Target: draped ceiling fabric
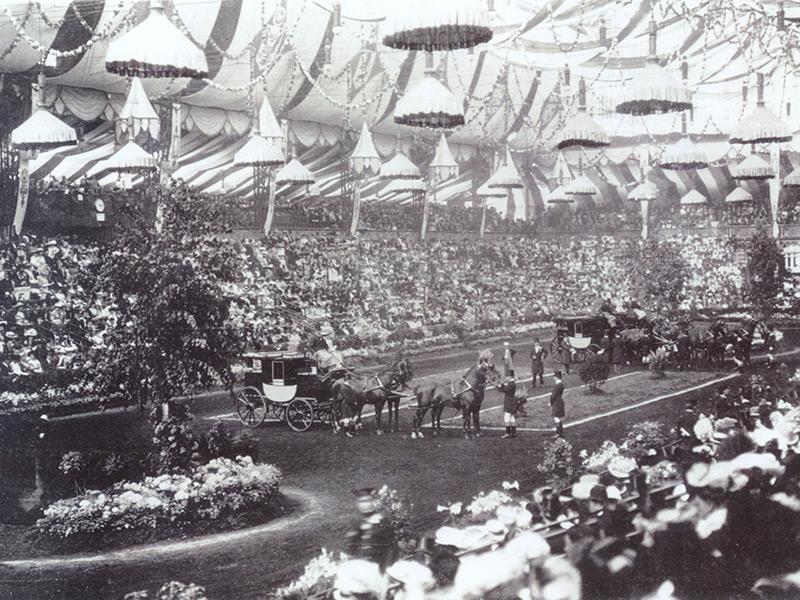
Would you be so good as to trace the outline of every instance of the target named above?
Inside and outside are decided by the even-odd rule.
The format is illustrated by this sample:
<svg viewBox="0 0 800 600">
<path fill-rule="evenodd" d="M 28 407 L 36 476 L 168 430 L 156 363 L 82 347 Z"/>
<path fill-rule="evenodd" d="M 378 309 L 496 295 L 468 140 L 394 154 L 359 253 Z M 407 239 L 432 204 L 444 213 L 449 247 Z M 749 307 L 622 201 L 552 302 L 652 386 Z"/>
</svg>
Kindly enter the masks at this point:
<svg viewBox="0 0 800 600">
<path fill-rule="evenodd" d="M 552 188 L 553 142 L 560 127 L 577 109 L 577 79 L 583 77 L 588 89 L 588 112 L 613 137 L 610 149 L 587 152 L 588 176 L 601 191 L 599 204 L 620 201 L 636 174 L 634 149 L 646 143 L 656 158 L 680 137 L 680 113 L 638 118 L 613 112 L 617 89 L 635 79 L 648 54 L 648 22 L 654 17 L 658 27 L 658 50 L 667 71 L 679 78 L 681 60 L 687 60 L 694 105 L 688 130 L 713 160 L 711 168 L 684 175 L 653 169 L 661 187 L 721 188 L 728 185 L 725 163 L 739 158 L 742 148 L 729 146 L 726 136 L 755 104 L 755 72 L 765 73 L 767 106 L 795 131 L 800 129 L 800 110 L 790 110 L 791 99 L 798 94 L 798 26 L 790 23 L 784 33 L 774 27 L 778 0 L 685 0 L 495 0 L 492 18 L 493 40 L 474 49 L 437 53 L 438 75 L 464 103 L 466 123 L 448 137 L 458 162 L 469 160 L 479 147 L 507 143 L 517 157 L 524 154 L 533 171 L 523 174 L 529 186 Z M 386 158 L 423 140 L 435 143 L 436 133 L 395 125 L 392 116 L 397 100 L 424 75 L 425 57 L 420 53 L 392 50 L 381 45 L 383 20 L 399 4 L 394 0 L 342 0 L 342 27 L 334 27 L 331 0 L 166 0 L 166 13 L 207 54 L 209 79 L 149 79 L 142 81 L 152 102 L 182 102 L 183 128 L 200 138 L 220 136 L 220 153 L 207 156 L 197 183 L 210 191 L 222 186 L 218 175 L 227 170 L 224 189 L 252 186 L 247 175 L 229 164 L 236 147 L 229 138 L 244 136 L 250 127 L 250 111 L 266 94 L 278 118 L 289 120 L 289 140 L 322 157 L 340 157 L 365 119 L 373 131 L 376 148 Z M 64 54 L 48 72 L 47 102 L 57 114 L 69 113 L 82 120 L 112 119 L 123 104 L 128 81 L 104 70 L 104 59 L 110 38 L 144 19 L 148 2 L 137 0 L 6 0 L 0 4 L 0 73 L 34 73 L 49 48 Z M 331 189 L 341 166 L 331 159 L 320 176 L 320 189 Z M 799 16 L 800 0 L 785 1 L 787 16 Z M 742 102 L 742 85 L 749 86 L 747 107 Z M 567 153 L 568 162 L 575 166 L 578 154 Z M 326 42 L 330 40 L 330 64 L 326 64 Z M 571 75 L 568 85 L 562 73 L 568 65 Z M 72 158 L 84 152 L 73 148 Z"/>
</svg>

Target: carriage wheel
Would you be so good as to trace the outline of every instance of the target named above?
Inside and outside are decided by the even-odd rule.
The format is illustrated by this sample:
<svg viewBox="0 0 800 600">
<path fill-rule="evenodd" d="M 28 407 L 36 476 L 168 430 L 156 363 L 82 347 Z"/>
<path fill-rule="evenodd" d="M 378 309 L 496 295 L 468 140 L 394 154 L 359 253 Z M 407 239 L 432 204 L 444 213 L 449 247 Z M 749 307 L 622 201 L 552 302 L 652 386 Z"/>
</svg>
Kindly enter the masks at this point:
<svg viewBox="0 0 800 600">
<path fill-rule="evenodd" d="M 254 428 L 260 426 L 266 418 L 268 408 L 265 400 L 257 388 L 249 386 L 240 390 L 236 396 L 235 401 L 236 411 L 244 426 Z"/>
<path fill-rule="evenodd" d="M 312 425 L 314 417 L 314 410 L 312 406 L 307 400 L 300 398 L 296 398 L 289 403 L 286 409 L 286 422 L 294 431 L 301 432 L 308 430 Z"/>
</svg>

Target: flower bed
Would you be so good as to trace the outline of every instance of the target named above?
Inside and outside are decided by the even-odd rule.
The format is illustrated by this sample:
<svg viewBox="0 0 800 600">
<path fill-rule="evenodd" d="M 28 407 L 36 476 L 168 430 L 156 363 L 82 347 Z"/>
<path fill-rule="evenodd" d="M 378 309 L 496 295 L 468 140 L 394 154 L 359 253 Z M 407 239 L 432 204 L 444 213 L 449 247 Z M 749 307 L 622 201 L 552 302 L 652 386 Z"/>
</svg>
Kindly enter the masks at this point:
<svg viewBox="0 0 800 600">
<path fill-rule="evenodd" d="M 36 529 L 48 537 L 64 539 L 75 536 L 90 537 L 114 532 L 180 526 L 197 521 L 213 522 L 263 508 L 278 491 L 281 475 L 277 468 L 268 464 L 255 464 L 250 457 L 240 457 L 235 460 L 219 458 L 197 468 L 189 475 L 164 475 L 146 478 L 140 482 L 121 482 L 104 491 L 90 491 L 79 496 L 55 502 L 44 511 L 44 517 L 36 522 Z"/>
</svg>

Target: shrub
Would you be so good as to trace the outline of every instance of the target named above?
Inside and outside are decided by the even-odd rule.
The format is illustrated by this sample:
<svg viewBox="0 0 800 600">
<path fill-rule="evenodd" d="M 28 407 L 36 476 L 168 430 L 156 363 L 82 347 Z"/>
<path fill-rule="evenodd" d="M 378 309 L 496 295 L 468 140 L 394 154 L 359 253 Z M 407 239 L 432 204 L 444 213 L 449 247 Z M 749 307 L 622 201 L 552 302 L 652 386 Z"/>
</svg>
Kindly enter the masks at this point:
<svg viewBox="0 0 800 600">
<path fill-rule="evenodd" d="M 662 448 L 675 439 L 672 431 L 661 423 L 654 421 L 645 421 L 633 425 L 628 431 L 619 449 L 621 454 L 639 461 L 648 460 L 659 455 Z"/>
<path fill-rule="evenodd" d="M 662 346 L 651 352 L 645 357 L 645 361 L 648 365 L 649 370 L 654 378 L 662 378 L 666 376 L 665 372 L 669 361 L 669 353 L 666 348 Z"/>
<path fill-rule="evenodd" d="M 579 375 L 584 384 L 588 385 L 590 392 L 594 393 L 598 391 L 600 387 L 607 381 L 610 371 L 610 367 L 608 361 L 605 356 L 591 356 L 582 364 L 579 371 Z"/>
<path fill-rule="evenodd" d="M 126 456 L 115 452 L 102 450 L 93 450 L 91 451 L 71 451 L 64 454 L 59 463 L 59 471 L 73 482 L 79 493 L 88 487 L 105 487 L 127 478 L 140 476 L 143 470 L 140 457 L 134 456 Z"/>
<path fill-rule="evenodd" d="M 185 418 L 178 416 L 171 416 L 157 423 L 154 428 L 153 442 L 156 448 L 155 452 L 151 456 L 153 469 L 158 473 L 165 473 L 186 472 L 197 464 L 199 444 Z"/>
<path fill-rule="evenodd" d="M 554 440 L 545 443 L 544 456 L 541 464 L 537 466 L 537 470 L 545 475 L 547 483 L 555 489 L 561 489 L 568 485 L 575 472 L 574 450 L 572 445 L 564 438 L 559 437 Z"/>
<path fill-rule="evenodd" d="M 259 456 L 258 442 L 256 438 L 245 430 L 244 432 L 239 433 L 234 437 L 232 445 L 232 458 L 240 456 L 245 456 L 250 457 L 253 461 L 257 461 Z"/>
<path fill-rule="evenodd" d="M 151 596 L 149 590 L 143 590 L 129 593 L 124 596 L 124 600 L 148 600 L 151 598 L 154 600 L 208 600 L 204 588 L 193 583 L 187 584 L 177 581 L 172 581 L 165 584 L 156 592 Z"/>
<path fill-rule="evenodd" d="M 141 482 L 119 482 L 104 492 L 90 491 L 75 497 L 57 501 L 45 509 L 43 518 L 36 522 L 37 529 L 46 535 L 61 538 L 84 534 L 101 535 L 115 531 L 146 529 L 201 520 L 211 521 L 242 514 L 254 510 L 262 509 L 278 489 L 281 473 L 276 467 L 268 464 L 254 464 L 250 458 L 243 457 L 235 461 L 220 458 L 195 469 L 188 475 L 162 475 L 144 478 Z"/>
<path fill-rule="evenodd" d="M 233 438 L 230 432 L 221 421 L 218 421 L 209 431 L 206 437 L 206 441 L 209 458 L 214 458 L 225 457 L 232 458 L 233 442 Z"/>
</svg>

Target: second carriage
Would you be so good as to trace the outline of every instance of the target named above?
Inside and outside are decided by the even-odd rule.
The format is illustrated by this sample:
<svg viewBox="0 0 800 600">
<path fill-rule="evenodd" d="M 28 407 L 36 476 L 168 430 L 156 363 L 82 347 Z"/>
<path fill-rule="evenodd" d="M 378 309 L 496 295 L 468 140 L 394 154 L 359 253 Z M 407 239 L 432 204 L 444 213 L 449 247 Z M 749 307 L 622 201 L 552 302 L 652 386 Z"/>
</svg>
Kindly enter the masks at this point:
<svg viewBox="0 0 800 600">
<path fill-rule="evenodd" d="M 584 362 L 588 356 L 595 354 L 600 348 L 600 343 L 604 334 L 609 328 L 609 324 L 606 318 L 601 315 L 576 314 L 554 316 L 556 335 L 550 345 L 550 352 L 555 361 L 559 363 Z M 563 352 L 568 352 L 570 357 L 564 357 Z"/>
<path fill-rule="evenodd" d="M 292 430 L 300 432 L 308 430 L 316 421 L 333 426 L 335 419 L 335 408 L 331 390 L 332 383 L 346 372 L 341 369 L 320 373 L 317 361 L 311 354 L 296 352 L 250 352 L 243 355 L 245 387 L 239 390 L 235 397 L 235 410 L 243 424 L 248 427 L 259 427 L 271 413 L 274 419 L 285 422 Z"/>
</svg>

